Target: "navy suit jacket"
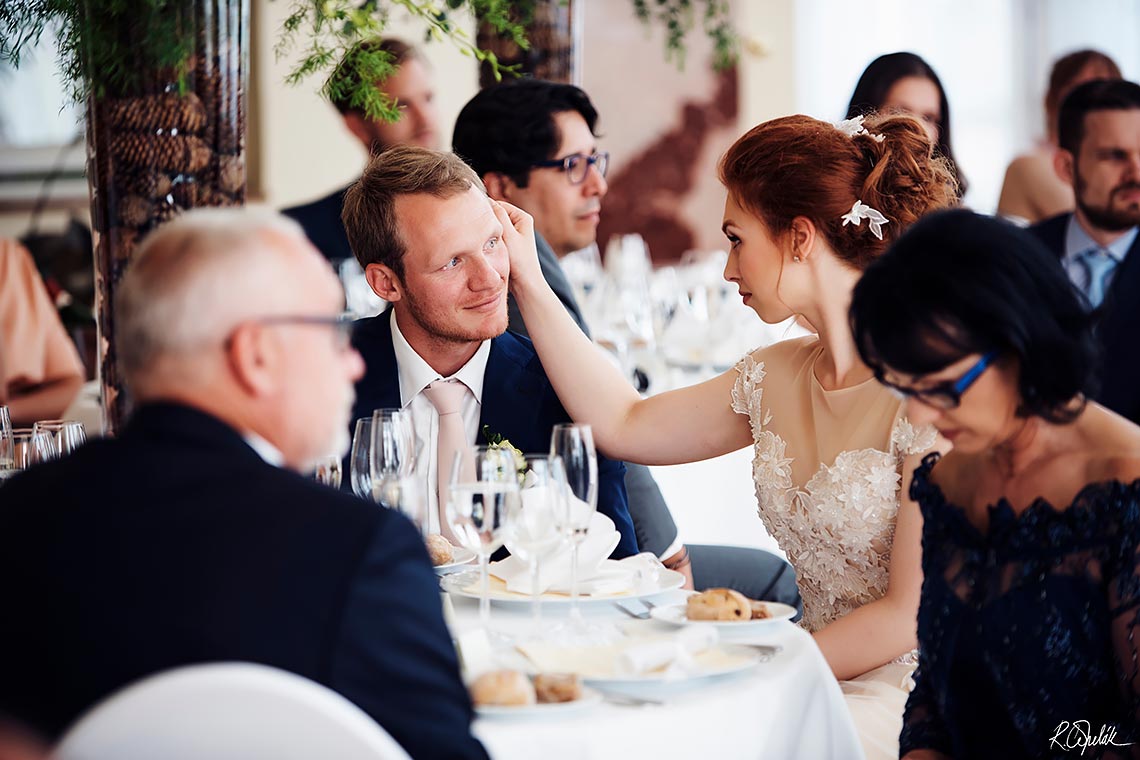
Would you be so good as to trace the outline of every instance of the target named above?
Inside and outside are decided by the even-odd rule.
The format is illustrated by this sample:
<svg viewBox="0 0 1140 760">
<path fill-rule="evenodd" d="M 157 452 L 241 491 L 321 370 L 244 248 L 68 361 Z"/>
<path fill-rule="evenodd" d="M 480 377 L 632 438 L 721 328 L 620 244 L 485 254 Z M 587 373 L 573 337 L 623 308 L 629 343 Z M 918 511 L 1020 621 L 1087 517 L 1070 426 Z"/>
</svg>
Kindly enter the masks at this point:
<svg viewBox="0 0 1140 760">
<path fill-rule="evenodd" d="M 1140 236 L 1138 236 L 1117 269 L 1103 303 L 1097 310 L 1097 338 L 1102 352 L 1101 363 L 1100 387 L 1095 397 L 1096 401 L 1135 422 L 1140 423 L 1140 344 L 1140 265 Z M 1068 213 L 1040 222 L 1029 229 L 1059 258 L 1064 257 L 1067 226 L 1072 214 Z"/>
<path fill-rule="evenodd" d="M 345 187 L 310 203 L 284 209 L 282 213 L 298 222 L 311 242 L 330 262 L 337 263 L 354 255 L 351 249 L 342 220 L 344 197 L 349 187 Z"/>
<path fill-rule="evenodd" d="M 437 581 L 418 531 L 403 517 L 264 462 L 232 427 L 186 405 L 154 404 L 140 407 L 118 440 L 93 441 L 65 459 L 31 468 L 0 488 L 0 710 L 54 739 L 91 705 L 139 678 L 174 667 L 214 661 L 252 661 L 294 672 L 339 692 L 373 717 L 415 758 L 487 758 L 484 749 L 469 733 L 472 710 L 441 610 Z"/>
<path fill-rule="evenodd" d="M 549 451 L 551 430 L 555 424 L 569 422 L 569 417 L 557 397 L 529 340 L 507 332 L 492 340 L 485 374 L 479 429 L 486 425 L 492 432 L 503 436 L 524 453 L 543 453 Z M 353 419 L 368 416 L 377 408 L 399 408 L 401 403 L 397 363 L 392 341 L 389 310 L 379 316 L 360 320 L 356 324 L 353 342 L 365 361 L 366 373 L 356 385 L 356 401 Z M 637 543 L 629 512 L 623 478 L 624 464 L 598 454 L 598 510 L 612 519 L 622 538 L 611 556 L 619 559 L 637 553 Z"/>
</svg>

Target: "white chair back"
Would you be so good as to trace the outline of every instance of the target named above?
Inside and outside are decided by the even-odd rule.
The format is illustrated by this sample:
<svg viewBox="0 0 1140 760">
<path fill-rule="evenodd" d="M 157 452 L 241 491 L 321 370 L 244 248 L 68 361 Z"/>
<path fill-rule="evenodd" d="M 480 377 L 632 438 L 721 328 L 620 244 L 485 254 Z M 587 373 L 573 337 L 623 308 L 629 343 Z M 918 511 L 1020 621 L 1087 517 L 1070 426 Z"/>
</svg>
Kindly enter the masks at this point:
<svg viewBox="0 0 1140 760">
<path fill-rule="evenodd" d="M 154 675 L 127 687 L 95 706 L 64 735 L 53 756 L 57 760 L 308 760 L 331 757 L 340 760 L 409 760 L 409 756 L 374 720 L 339 694 L 300 676 L 266 666 L 247 663 L 220 663 L 184 667 Z"/>
</svg>

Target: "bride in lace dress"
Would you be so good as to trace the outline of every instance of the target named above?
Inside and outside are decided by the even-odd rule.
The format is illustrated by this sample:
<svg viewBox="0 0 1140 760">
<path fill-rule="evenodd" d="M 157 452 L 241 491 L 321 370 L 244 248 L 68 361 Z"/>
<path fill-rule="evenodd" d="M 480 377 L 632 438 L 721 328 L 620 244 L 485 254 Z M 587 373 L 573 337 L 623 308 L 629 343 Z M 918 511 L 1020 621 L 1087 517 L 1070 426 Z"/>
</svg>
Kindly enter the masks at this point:
<svg viewBox="0 0 1140 760">
<path fill-rule="evenodd" d="M 900 497 L 921 454 L 936 445 L 932 430 L 916 430 L 901 416 L 901 401 L 879 384 L 859 358 L 847 321 L 851 293 L 862 272 L 905 228 L 925 213 L 954 203 L 955 185 L 945 161 L 936 157 L 919 121 L 907 116 L 871 117 L 834 125 L 800 115 L 764 122 L 740 138 L 722 158 L 719 174 L 728 191 L 723 228 L 731 248 L 725 274 L 762 320 L 775 324 L 796 313 L 816 328 L 818 335 L 777 344 L 747 355 L 736 368 L 702 384 L 643 399 L 570 320 L 538 269 L 530 217 L 505 203 L 496 207 L 511 260 L 511 286 L 545 369 L 565 407 L 576 420 L 591 423 L 598 446 L 617 458 L 648 464 L 673 464 L 709 458 L 752 445 L 759 515 L 795 567 L 804 604 L 804 621 L 843 687 L 869 758 L 896 757 L 921 583 L 920 519 L 913 503 Z"/>
</svg>

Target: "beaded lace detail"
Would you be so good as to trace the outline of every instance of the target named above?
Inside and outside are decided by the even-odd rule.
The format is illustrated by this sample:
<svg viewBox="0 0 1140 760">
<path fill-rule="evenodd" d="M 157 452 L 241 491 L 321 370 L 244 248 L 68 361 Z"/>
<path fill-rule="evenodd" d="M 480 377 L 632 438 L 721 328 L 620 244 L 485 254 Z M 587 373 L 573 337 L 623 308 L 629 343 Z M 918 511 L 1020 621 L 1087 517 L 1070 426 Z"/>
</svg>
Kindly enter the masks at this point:
<svg viewBox="0 0 1140 760">
<path fill-rule="evenodd" d="M 935 443 L 936 431 L 931 427 L 916 428 L 900 417 L 891 431 L 889 452 L 870 448 L 840 452 L 832 464 L 821 463 L 817 472 L 802 486 L 793 482 L 785 440 L 768 428 L 773 412 L 763 405 L 764 364 L 749 354 L 735 366 L 740 374 L 732 391 L 732 410 L 749 416 L 754 442 L 753 470 L 760 519 L 787 555 L 796 572 L 805 611 L 800 624 L 812 633 L 863 605 L 882 597 L 886 593 L 890 553 L 898 507 L 901 464 L 905 456 L 929 450 Z"/>
</svg>

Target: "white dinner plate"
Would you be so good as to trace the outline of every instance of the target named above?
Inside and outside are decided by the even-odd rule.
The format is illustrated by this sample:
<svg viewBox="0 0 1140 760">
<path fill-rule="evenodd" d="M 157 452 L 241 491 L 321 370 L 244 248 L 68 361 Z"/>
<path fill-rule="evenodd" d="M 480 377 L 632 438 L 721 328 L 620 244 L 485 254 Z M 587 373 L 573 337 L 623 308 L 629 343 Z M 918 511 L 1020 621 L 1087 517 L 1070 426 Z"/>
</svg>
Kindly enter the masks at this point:
<svg viewBox="0 0 1140 760">
<path fill-rule="evenodd" d="M 665 569 L 659 570 L 656 581 L 646 583 L 622 592 L 596 595 L 579 594 L 579 603 L 583 605 L 611 603 L 615 601 L 646 597 L 680 588 L 686 580 L 681 573 Z M 480 599 L 480 576 L 476 569 L 444 576 L 441 580 L 442 590 L 457 596 L 475 599 Z M 499 605 L 530 605 L 531 595 L 509 591 L 502 580 L 491 576 L 490 581 L 489 601 Z M 543 605 L 568 605 L 572 602 L 568 593 L 546 592 L 539 597 Z"/>
<path fill-rule="evenodd" d="M 695 656 L 696 666 L 689 670 L 668 669 L 633 675 L 615 673 L 611 663 L 607 668 L 585 660 L 579 674 L 583 681 L 604 688 L 615 688 L 670 685 L 686 685 L 706 679 L 743 672 L 753 668 L 763 661 L 761 654 L 755 647 L 722 643 Z"/>
<path fill-rule="evenodd" d="M 595 690 L 583 686 L 581 697 L 574 701 L 551 703 L 538 703 L 529 705 L 511 706 L 486 705 L 482 706 L 477 705 L 473 708 L 479 717 L 492 718 L 542 718 L 559 716 L 564 714 L 577 712 L 595 706 L 601 702 L 603 698 L 602 694 Z"/>
<path fill-rule="evenodd" d="M 777 621 L 791 620 L 796 615 L 796 609 L 788 605 L 776 602 L 764 602 L 768 610 L 770 617 L 763 619 L 758 619 L 743 621 L 693 621 L 686 618 L 686 604 L 663 606 L 656 606 L 649 612 L 652 618 L 675 626 L 698 625 L 712 626 L 720 632 L 740 632 L 757 630 Z"/>
<path fill-rule="evenodd" d="M 451 562 L 434 567 L 435 572 L 440 575 L 458 572 L 459 569 L 475 560 L 477 555 L 473 552 L 466 548 L 453 546 L 453 557 Z"/>
</svg>

